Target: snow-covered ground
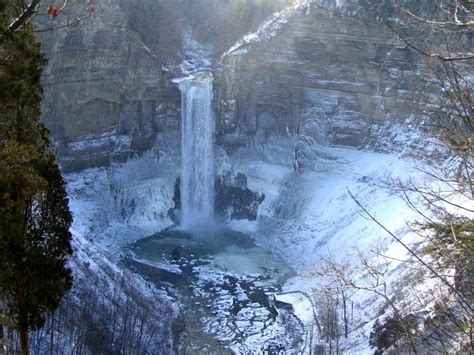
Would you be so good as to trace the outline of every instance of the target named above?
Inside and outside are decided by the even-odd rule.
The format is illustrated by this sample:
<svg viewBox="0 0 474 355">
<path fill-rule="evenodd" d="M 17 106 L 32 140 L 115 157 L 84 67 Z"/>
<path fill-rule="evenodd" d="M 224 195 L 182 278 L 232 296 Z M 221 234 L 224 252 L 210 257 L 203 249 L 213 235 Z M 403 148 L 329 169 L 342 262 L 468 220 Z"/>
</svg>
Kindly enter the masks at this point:
<svg viewBox="0 0 474 355">
<path fill-rule="evenodd" d="M 292 4 L 274 13 L 265 20 L 254 32 L 246 34 L 221 56 L 221 60 L 228 56 L 244 54 L 250 45 L 263 41 L 265 41 L 276 36 L 277 34 L 293 15 L 304 9 L 308 12 L 308 7 L 310 3 L 310 0 L 295 0 Z"/>
<path fill-rule="evenodd" d="M 139 277 L 118 260 L 119 259 L 106 253 L 73 229 L 73 238 L 72 243 L 74 254 L 69 263 L 73 273 L 73 287 L 62 300 L 57 311 L 52 315 L 48 315 L 46 327 L 31 333 L 31 354 L 38 355 L 47 353 L 62 354 L 74 354 L 115 353 L 150 352 L 171 353 L 173 348 L 177 345 L 174 328 L 179 312 L 179 306 L 166 292 L 157 288 L 151 283 Z M 51 324 L 54 324 L 54 331 L 51 335 Z"/>
<path fill-rule="evenodd" d="M 232 221 L 228 227 L 250 234 L 259 245 L 275 253 L 297 272 L 297 276 L 288 280 L 282 290 L 288 294 L 277 295 L 277 299 L 294 304 L 295 312 L 308 327 L 314 322 L 314 302 L 318 302 L 317 292 L 328 282 L 319 274 L 330 259 L 343 264 L 364 283 L 364 270 L 354 270 L 360 263 L 360 255 L 369 255 L 370 260 L 376 260 L 375 248 L 391 258 L 387 266 L 386 279 L 389 284 L 389 292 L 396 290 L 397 282 L 404 274 L 405 268 L 400 261 L 408 258 L 406 251 L 386 232 L 363 214 L 351 194 L 388 229 L 408 244 L 416 240 L 406 223 L 417 217 L 397 193 L 392 192 L 388 182 L 396 179 L 406 180 L 419 178 L 418 164 L 398 153 L 387 154 L 341 147 L 313 147 L 313 161 L 310 168 L 296 173 L 292 167 L 292 140 L 280 139 L 264 146 L 241 149 L 228 156 L 222 151 L 218 152 L 217 171 L 229 170 L 235 173 L 242 172 L 247 176 L 249 189 L 265 194 L 265 201 L 260 205 L 258 221 Z M 153 234 L 171 225 L 167 212 L 172 205 L 173 185 L 179 171 L 179 159 L 170 157 L 161 161 L 150 155 L 123 164 L 101 169 L 92 169 L 69 175 L 68 180 L 75 230 L 109 253 L 120 254 L 124 245 Z M 382 302 L 369 292 L 352 293 L 354 328 L 348 340 L 340 346 L 358 353 L 371 352 L 367 338 Z"/>
<path fill-rule="evenodd" d="M 90 169 L 67 175 L 67 180 L 70 204 L 74 219 L 74 229 L 81 235 L 87 238 L 110 254 L 116 254 L 120 252 L 122 246 L 160 231 L 172 224 L 168 216 L 168 209 L 172 207 L 174 182 L 179 173 L 176 159 L 172 158 L 159 159 L 151 153 L 146 156 L 108 167 Z"/>
<path fill-rule="evenodd" d="M 423 163 L 410 160 L 398 153 L 386 154 L 340 147 L 314 147 L 315 159 L 310 170 L 296 173 L 292 169 L 290 144 L 282 142 L 258 150 L 243 149 L 227 159 L 223 158 L 223 166 L 236 172 L 247 174 L 249 188 L 265 194 L 266 198 L 260 207 L 258 221 L 253 223 L 246 221 L 232 221 L 230 227 L 251 234 L 261 245 L 277 253 L 299 274 L 288 281 L 284 287 L 285 294 L 277 295 L 277 299 L 293 304 L 296 313 L 309 327 L 315 322 L 313 313 L 318 296 L 327 281 L 320 272 L 332 262 L 347 266 L 349 275 L 353 275 L 365 285 L 365 270 L 358 269 L 364 256 L 375 262 L 379 257 L 376 252 L 383 252 L 389 261 L 386 272 L 386 281 L 389 285 L 389 293 L 396 288 L 405 270 L 405 264 L 399 261 L 410 259 L 407 251 L 379 226 L 364 215 L 356 200 L 390 231 L 409 245 L 415 241 L 417 237 L 406 224 L 419 217 L 390 186 L 390 181 L 421 179 L 418 165 Z M 353 324 L 367 324 L 351 334 L 350 339 L 340 348 L 358 353 L 372 353 L 367 338 L 383 301 L 370 292 L 355 292 L 351 299 L 358 314 Z"/>
<path fill-rule="evenodd" d="M 258 231 L 255 235 L 260 243 L 278 251 L 297 272 L 304 273 L 313 268 L 321 256 L 345 257 L 343 252 L 356 248 L 367 250 L 379 239 L 388 244 L 391 240 L 386 233 L 374 223 L 368 223 L 357 204 L 351 197 L 351 193 L 368 210 L 375 213 L 376 217 L 390 230 L 398 235 L 404 235 L 408 230 L 406 222 L 414 217 L 414 212 L 407 207 L 405 201 L 398 195 L 392 192 L 389 186 L 390 181 L 415 177 L 418 173 L 413 163 L 397 155 L 383 154 L 340 147 L 338 148 L 320 148 L 319 158 L 312 171 L 294 173 L 290 165 L 272 164 L 250 161 L 239 161 L 234 163 L 235 171 L 244 172 L 249 178 L 249 187 L 265 194 L 266 198 L 259 210 Z"/>
<path fill-rule="evenodd" d="M 172 353 L 172 347 L 177 346 L 175 329 L 179 308 L 175 300 L 164 291 L 159 289 L 139 276 L 124 265 L 119 258 L 123 245 L 152 234 L 171 224 L 166 213 L 171 203 L 175 169 L 173 159 L 165 159 L 162 154 L 160 162 L 152 152 L 147 156 L 107 168 L 90 169 L 66 176 L 71 209 L 74 219 L 71 230 L 74 253 L 69 263 L 73 273 L 74 284 L 61 303 L 54 320 L 57 328 L 53 346 L 50 342 L 49 327 L 32 334 L 32 354 L 48 353 L 54 345 L 58 354 L 75 353 L 89 354 L 98 351 L 128 353 L 134 349 L 139 352 L 151 350 L 162 353 Z"/>
</svg>

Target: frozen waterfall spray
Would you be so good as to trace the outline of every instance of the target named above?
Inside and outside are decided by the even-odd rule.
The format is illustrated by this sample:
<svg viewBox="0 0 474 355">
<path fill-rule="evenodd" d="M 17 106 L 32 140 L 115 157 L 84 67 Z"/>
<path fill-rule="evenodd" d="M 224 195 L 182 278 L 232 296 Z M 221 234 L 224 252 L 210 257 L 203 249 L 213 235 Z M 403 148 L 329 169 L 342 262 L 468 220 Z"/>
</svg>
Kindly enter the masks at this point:
<svg viewBox="0 0 474 355">
<path fill-rule="evenodd" d="M 182 134 L 181 157 L 182 161 L 181 172 L 181 225 L 188 230 L 212 225 L 214 214 L 214 132 L 215 126 L 212 105 L 212 76 L 186 79 L 179 84 L 182 95 Z"/>
</svg>

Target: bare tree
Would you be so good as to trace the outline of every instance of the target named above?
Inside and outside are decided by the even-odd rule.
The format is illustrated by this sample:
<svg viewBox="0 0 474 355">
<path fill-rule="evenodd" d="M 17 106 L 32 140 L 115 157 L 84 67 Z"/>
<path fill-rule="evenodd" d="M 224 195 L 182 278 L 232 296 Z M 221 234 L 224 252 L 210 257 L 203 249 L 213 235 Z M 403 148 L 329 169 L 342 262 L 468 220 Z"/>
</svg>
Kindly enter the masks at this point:
<svg viewBox="0 0 474 355">
<path fill-rule="evenodd" d="M 94 15 L 98 8 L 91 0 L 63 0 L 62 4 L 58 5 L 44 0 L 33 0 L 29 3 L 23 0 L 18 0 L 16 7 L 16 16 L 9 26 L 9 30 L 14 32 L 20 30 L 31 21 L 34 17 L 44 17 L 37 20 L 41 25 L 36 27 L 34 32 L 41 32 L 73 26 Z M 106 5 L 104 1 L 100 7 L 101 9 Z M 46 16 L 49 20 L 44 19 Z"/>
<path fill-rule="evenodd" d="M 338 262 L 329 258 L 322 258 L 319 274 L 323 281 L 322 286 L 313 292 L 328 294 L 343 290 L 350 290 L 372 294 L 382 301 L 378 313 L 375 306 L 365 320 L 360 320 L 358 324 L 352 324 L 349 334 L 366 323 L 376 320 L 371 337 L 371 345 L 388 347 L 397 346 L 400 351 L 412 353 L 466 351 L 472 348 L 472 314 L 461 307 L 460 301 L 438 277 L 429 275 L 415 259 L 395 260 L 402 263 L 399 271 L 401 276 L 398 284 L 388 281 L 393 270 L 392 258 L 385 254 L 385 250 L 377 247 L 370 256 L 356 250 L 354 261 L 350 264 Z M 327 311 L 330 322 L 324 322 L 325 326 L 334 328 L 327 330 L 334 336 L 341 335 L 341 332 L 334 332 L 335 320 L 341 325 L 345 317 L 336 314 L 335 307 L 342 313 L 345 307 L 333 299 L 332 303 L 322 301 L 318 305 Z M 431 281 L 431 287 L 423 292 L 416 288 L 428 277 Z M 383 314 L 388 314 L 382 324 L 380 320 Z M 383 339 L 387 332 L 391 334 L 390 339 Z M 327 338 L 327 343 L 331 346 L 331 339 Z"/>
</svg>

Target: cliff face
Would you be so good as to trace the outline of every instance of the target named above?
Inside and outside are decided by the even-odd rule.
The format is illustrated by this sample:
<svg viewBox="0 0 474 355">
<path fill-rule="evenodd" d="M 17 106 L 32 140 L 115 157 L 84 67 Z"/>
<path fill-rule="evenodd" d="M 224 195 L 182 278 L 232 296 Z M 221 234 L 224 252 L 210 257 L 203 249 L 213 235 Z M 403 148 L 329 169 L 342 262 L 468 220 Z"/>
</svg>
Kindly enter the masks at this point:
<svg viewBox="0 0 474 355">
<path fill-rule="evenodd" d="M 43 77 L 45 93 L 42 110 L 44 119 L 48 124 L 57 143 L 65 170 L 101 165 L 105 164 L 112 159 L 124 160 L 131 152 L 140 152 L 152 146 L 159 128 L 156 119 L 156 111 L 163 96 L 175 99 L 178 94 L 175 89 L 168 90 L 169 86 L 163 74 L 160 59 L 140 39 L 128 26 L 128 18 L 117 2 L 112 1 L 93 16 L 82 21 L 78 25 L 61 30 L 45 32 L 40 35 L 43 48 L 50 62 Z"/>
<path fill-rule="evenodd" d="M 70 171 L 121 161 L 154 147 L 167 153 L 179 151 L 180 113 L 180 92 L 169 78 L 181 74 L 182 64 L 203 53 L 189 53 L 188 43 L 201 45 L 215 70 L 215 98 L 217 117 L 217 142 L 225 148 L 264 143 L 272 136 L 293 136 L 296 142 L 307 137 L 318 143 L 382 149 L 394 149 L 399 131 L 396 126 L 413 120 L 411 102 L 412 82 L 417 73 L 417 66 L 409 51 L 393 42 L 391 34 L 381 25 L 372 24 L 319 9 L 316 5 L 295 7 L 290 16 L 282 16 L 278 30 L 273 29 L 267 34 L 256 26 L 270 13 L 289 4 L 290 0 L 268 1 L 260 0 L 223 3 L 216 0 L 186 1 L 121 0 L 108 2 L 92 16 L 72 27 L 40 34 L 43 47 L 49 59 L 49 64 L 43 78 L 45 97 L 43 104 L 43 118 L 51 128 L 64 169 Z M 250 30 L 255 30 L 254 40 L 238 46 L 221 58 L 221 52 Z"/>
<path fill-rule="evenodd" d="M 117 1 L 104 1 L 94 14 L 74 25 L 57 30 L 40 33 L 40 39 L 49 62 L 43 77 L 45 96 L 42 107 L 43 119 L 50 127 L 64 170 L 78 170 L 89 167 L 106 165 L 113 161 L 123 161 L 152 147 L 166 151 L 178 149 L 180 93 L 177 87 L 168 79 L 181 73 L 181 64 L 188 60 L 186 42 L 198 41 L 207 48 L 210 61 L 246 32 L 251 30 L 270 13 L 290 0 L 267 1 L 257 0 L 247 1 L 237 0 L 227 4 L 214 0 L 190 1 L 121 0 Z M 48 23 L 42 23 L 42 27 L 50 27 Z"/>
<path fill-rule="evenodd" d="M 264 143 L 273 135 L 289 135 L 297 137 L 308 137 L 319 143 L 378 149 L 395 149 L 398 131 L 397 126 L 411 120 L 413 110 L 411 95 L 417 72 L 417 66 L 409 50 L 393 41 L 393 35 L 382 25 L 370 23 L 322 9 L 314 4 L 309 7 L 302 7 L 283 23 L 275 33 L 265 34 L 265 29 L 255 34 L 256 39 L 245 41 L 231 49 L 224 58 L 216 79 L 219 142 L 225 147 Z M 271 39 L 258 39 L 259 35 Z"/>
</svg>

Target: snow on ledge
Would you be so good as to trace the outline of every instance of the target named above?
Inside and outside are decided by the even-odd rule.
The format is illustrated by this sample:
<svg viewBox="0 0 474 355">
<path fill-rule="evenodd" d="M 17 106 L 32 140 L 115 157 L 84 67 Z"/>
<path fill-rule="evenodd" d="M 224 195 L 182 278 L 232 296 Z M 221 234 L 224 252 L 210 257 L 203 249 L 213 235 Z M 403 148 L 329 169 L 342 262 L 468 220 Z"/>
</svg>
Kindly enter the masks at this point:
<svg viewBox="0 0 474 355">
<path fill-rule="evenodd" d="M 300 10 L 308 7 L 311 0 L 297 0 L 291 5 L 286 7 L 280 11 L 275 12 L 260 25 L 256 31 L 248 34 L 243 37 L 238 41 L 221 56 L 221 63 L 226 57 L 230 56 L 239 55 L 247 53 L 247 47 L 254 43 L 270 39 L 276 36 L 281 29 L 288 21 L 288 19 L 295 15 Z"/>
</svg>

